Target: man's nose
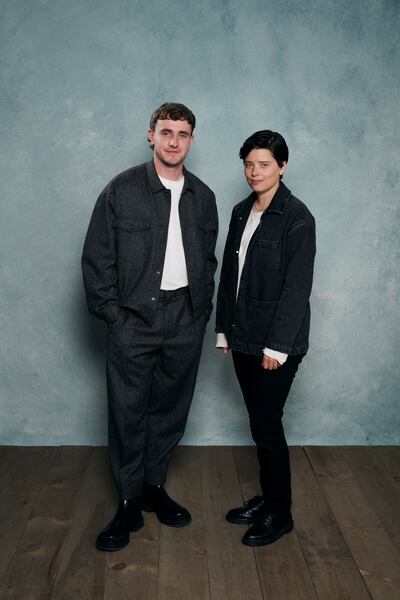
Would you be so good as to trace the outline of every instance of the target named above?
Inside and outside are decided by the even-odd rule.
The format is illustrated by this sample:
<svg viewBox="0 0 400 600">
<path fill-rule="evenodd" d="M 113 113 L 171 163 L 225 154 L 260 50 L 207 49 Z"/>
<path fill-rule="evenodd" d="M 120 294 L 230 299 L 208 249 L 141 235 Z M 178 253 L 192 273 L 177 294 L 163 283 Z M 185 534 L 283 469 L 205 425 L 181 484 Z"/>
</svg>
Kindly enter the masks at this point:
<svg viewBox="0 0 400 600">
<path fill-rule="evenodd" d="M 178 144 L 178 137 L 176 136 L 171 136 L 169 143 L 170 146 L 176 147 Z"/>
</svg>

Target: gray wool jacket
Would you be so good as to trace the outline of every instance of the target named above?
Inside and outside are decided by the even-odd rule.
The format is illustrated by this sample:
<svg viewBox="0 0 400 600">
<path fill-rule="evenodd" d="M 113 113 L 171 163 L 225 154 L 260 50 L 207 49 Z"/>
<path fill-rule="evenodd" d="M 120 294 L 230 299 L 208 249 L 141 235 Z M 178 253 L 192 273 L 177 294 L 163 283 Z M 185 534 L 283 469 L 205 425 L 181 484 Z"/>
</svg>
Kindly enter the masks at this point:
<svg viewBox="0 0 400 600">
<path fill-rule="evenodd" d="M 117 320 L 124 309 L 132 310 L 145 322 L 151 325 L 155 317 L 166 249 L 171 201 L 170 191 L 165 188 L 156 173 L 153 161 L 123 171 L 110 182 L 99 196 L 91 218 L 84 245 L 82 259 L 82 269 L 89 310 L 110 325 Z M 215 250 L 218 228 L 218 217 L 214 193 L 192 173 L 184 169 L 184 185 L 179 204 L 179 212 L 194 322 L 203 316 L 208 320 L 212 311 L 212 300 L 214 292 L 214 276 L 217 265 Z"/>
</svg>

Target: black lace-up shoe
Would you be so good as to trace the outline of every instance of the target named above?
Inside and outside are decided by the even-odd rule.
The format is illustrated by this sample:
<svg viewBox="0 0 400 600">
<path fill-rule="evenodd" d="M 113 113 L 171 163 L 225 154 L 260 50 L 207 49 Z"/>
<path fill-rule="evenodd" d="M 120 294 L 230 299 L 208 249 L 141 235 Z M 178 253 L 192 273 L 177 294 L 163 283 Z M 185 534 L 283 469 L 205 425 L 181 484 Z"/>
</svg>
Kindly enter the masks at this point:
<svg viewBox="0 0 400 600">
<path fill-rule="evenodd" d="M 140 504 L 142 510 L 149 512 L 155 512 L 159 521 L 163 524 L 173 527 L 183 527 L 187 525 L 191 522 L 191 516 L 187 509 L 180 505 L 169 497 L 163 486 L 144 483 L 143 486 Z"/>
<path fill-rule="evenodd" d="M 236 508 L 230 510 L 226 515 L 226 520 L 231 523 L 238 524 L 252 524 L 256 522 L 256 520 L 265 514 L 264 500 L 262 496 L 256 496 L 251 499 L 245 502 L 243 506 Z"/>
<path fill-rule="evenodd" d="M 122 549 L 129 544 L 129 535 L 131 531 L 137 531 L 142 528 L 144 524 L 143 517 L 140 511 L 137 500 L 127 499 L 121 500 L 116 513 L 114 517 L 101 532 L 98 536 L 96 542 L 97 549 L 104 551 L 114 551 Z"/>
<path fill-rule="evenodd" d="M 284 514 L 282 513 L 273 513 L 269 512 L 257 520 L 257 522 L 250 527 L 242 539 L 243 544 L 250 546 L 260 546 L 272 543 L 276 541 L 283 535 L 293 530 L 293 521 L 290 512 Z"/>
</svg>

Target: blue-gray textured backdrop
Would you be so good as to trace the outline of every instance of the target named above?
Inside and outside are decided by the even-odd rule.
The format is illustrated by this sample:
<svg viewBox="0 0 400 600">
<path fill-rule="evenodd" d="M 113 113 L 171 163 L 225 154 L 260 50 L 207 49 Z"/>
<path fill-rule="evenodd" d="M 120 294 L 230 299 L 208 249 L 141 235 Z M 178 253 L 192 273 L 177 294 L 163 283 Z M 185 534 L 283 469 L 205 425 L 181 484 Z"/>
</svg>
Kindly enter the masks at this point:
<svg viewBox="0 0 400 600">
<path fill-rule="evenodd" d="M 257 129 L 272 128 L 286 136 L 291 154 L 285 182 L 309 207 L 317 219 L 318 256 L 312 302 L 313 317 L 310 353 L 301 368 L 287 404 L 285 421 L 290 444 L 399 443 L 399 269 L 400 247 L 398 186 L 399 164 L 399 2 L 395 0 L 288 0 L 282 3 L 271 0 L 140 1 L 136 0 L 1 0 L 1 109 L 0 364 L 1 384 L 0 442 L 10 444 L 100 444 L 106 442 L 106 398 L 104 373 L 105 327 L 87 314 L 81 281 L 80 256 L 85 232 L 96 197 L 110 178 L 125 168 L 151 158 L 146 138 L 149 114 L 161 101 L 174 100 L 188 104 L 198 117 L 197 139 L 187 165 L 216 191 L 220 216 L 219 258 L 222 251 L 232 205 L 248 194 L 237 152 L 244 138 Z M 208 329 L 198 382 L 184 444 L 237 444 L 250 442 L 246 415 L 230 361 L 214 349 L 213 319 Z"/>
</svg>

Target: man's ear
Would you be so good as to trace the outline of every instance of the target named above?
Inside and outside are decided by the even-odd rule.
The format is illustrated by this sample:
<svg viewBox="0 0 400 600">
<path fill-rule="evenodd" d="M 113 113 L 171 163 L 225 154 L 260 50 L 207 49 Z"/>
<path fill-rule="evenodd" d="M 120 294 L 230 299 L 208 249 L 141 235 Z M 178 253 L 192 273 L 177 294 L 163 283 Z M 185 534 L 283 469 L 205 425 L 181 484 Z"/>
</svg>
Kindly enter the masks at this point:
<svg viewBox="0 0 400 600">
<path fill-rule="evenodd" d="M 154 132 L 150 127 L 147 131 L 147 138 L 150 143 L 154 144 Z"/>
</svg>

